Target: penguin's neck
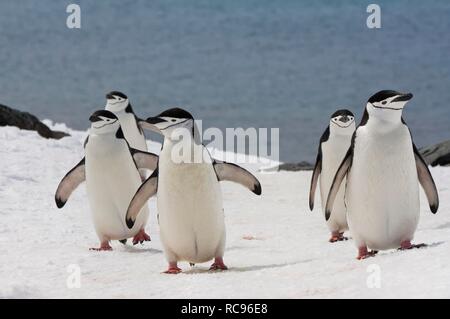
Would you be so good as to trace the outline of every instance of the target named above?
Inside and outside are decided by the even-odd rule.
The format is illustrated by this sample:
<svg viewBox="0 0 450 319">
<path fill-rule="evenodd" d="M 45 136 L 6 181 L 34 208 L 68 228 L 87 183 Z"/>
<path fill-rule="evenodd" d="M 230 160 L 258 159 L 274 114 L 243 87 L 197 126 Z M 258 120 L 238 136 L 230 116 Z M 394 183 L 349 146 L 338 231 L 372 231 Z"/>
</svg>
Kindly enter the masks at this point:
<svg viewBox="0 0 450 319">
<path fill-rule="evenodd" d="M 118 145 L 119 145 L 118 140 L 113 133 L 101 133 L 103 134 L 89 133 L 89 141 L 86 147 L 86 151 L 95 154 L 103 156 L 111 156 L 113 150 L 117 149 Z"/>
<path fill-rule="evenodd" d="M 330 138 L 338 138 L 336 139 L 343 138 L 347 138 L 351 137 L 354 131 L 354 125 L 350 125 L 347 127 L 339 127 L 335 124 L 331 123 L 330 126 Z"/>
<path fill-rule="evenodd" d="M 377 109 L 369 105 L 366 108 L 368 116 L 367 124 L 372 130 L 383 133 L 384 132 L 386 133 L 396 129 L 402 125 L 402 110 Z"/>
<path fill-rule="evenodd" d="M 107 103 L 105 107 L 105 110 L 112 111 L 110 112 L 117 113 L 126 112 L 127 107 L 128 109 L 129 103 L 126 104 L 124 103 L 111 104 Z"/>
<path fill-rule="evenodd" d="M 371 116 L 367 124 L 368 128 L 376 132 L 383 134 L 389 133 L 399 128 L 402 124 L 401 117 L 398 119 L 386 118 L 382 118 L 375 116 Z"/>
</svg>

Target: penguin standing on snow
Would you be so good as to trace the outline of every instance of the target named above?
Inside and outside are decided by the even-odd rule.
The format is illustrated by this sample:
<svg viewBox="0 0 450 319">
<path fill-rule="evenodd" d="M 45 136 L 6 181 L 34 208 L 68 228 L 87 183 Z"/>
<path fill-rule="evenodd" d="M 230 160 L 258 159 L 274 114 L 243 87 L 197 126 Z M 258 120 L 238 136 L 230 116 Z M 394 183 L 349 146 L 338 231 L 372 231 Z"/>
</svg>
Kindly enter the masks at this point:
<svg viewBox="0 0 450 319">
<path fill-rule="evenodd" d="M 112 91 L 106 95 L 107 102 L 105 108 L 105 110 L 109 111 L 115 114 L 118 118 L 125 137 L 132 148 L 142 151 L 147 152 L 148 149 L 144 133 L 140 125 L 144 121 L 139 118 L 135 114 L 127 96 L 123 93 L 118 91 Z M 140 170 L 142 180 L 146 179 L 146 175 L 144 170 Z"/>
<path fill-rule="evenodd" d="M 345 199 L 347 207 L 347 218 L 349 227 L 358 249 L 358 260 L 374 255 L 377 251 L 396 248 L 409 249 L 423 245 L 411 245 L 419 219 L 420 208 L 418 180 L 424 189 L 432 213 L 436 213 L 439 205 L 438 193 L 432 175 L 413 142 L 410 131 L 402 117 L 403 108 L 413 95 L 409 93 L 405 94 L 394 91 L 385 90 L 377 93 L 368 100 L 361 123 L 353 135 L 352 144 L 338 170 L 330 190 L 326 206 L 326 217 L 327 221 L 334 213 L 334 204 L 342 182 L 346 178 L 346 184 Z M 374 250 L 369 253 L 368 248 Z"/>
<path fill-rule="evenodd" d="M 134 226 L 130 229 L 125 222 L 125 217 L 128 205 L 141 184 L 141 179 L 138 169 L 144 169 L 155 170 L 159 158 L 155 154 L 144 152 L 130 147 L 125 137 L 118 119 L 111 111 L 101 110 L 94 113 L 90 116 L 91 125 L 89 136 L 85 145 L 85 156 L 73 169 L 69 171 L 59 184 L 55 196 L 55 200 L 58 208 L 62 208 L 65 204 L 73 191 L 85 180 L 87 185 L 87 193 L 93 217 L 94 225 L 100 241 L 100 248 L 93 248 L 93 250 L 111 250 L 110 240 L 118 240 L 124 243 L 127 238 L 133 237 L 133 244 L 151 240 L 144 230 L 148 217 L 149 211 L 146 205 L 141 207 L 139 216 Z"/>
<path fill-rule="evenodd" d="M 257 195 L 261 195 L 261 186 L 259 182 L 251 173 L 236 165 L 212 159 L 207 150 L 202 144 L 192 115 L 186 111 L 175 107 L 166 111 L 155 117 L 147 119 L 148 123 L 157 127 L 164 136 L 164 141 L 159 160 L 158 167 L 139 189 L 131 202 L 127 212 L 126 221 L 129 227 L 133 227 L 142 207 L 152 195 L 157 195 L 157 201 L 161 240 L 169 266 L 167 273 L 175 274 L 182 271 L 178 266 L 178 261 L 186 261 L 192 264 L 206 262 L 214 258 L 211 270 L 227 270 L 223 258 L 225 247 L 225 228 L 222 198 L 219 181 L 232 181 L 243 185 Z"/>
<path fill-rule="evenodd" d="M 310 209 L 313 210 L 314 206 L 315 192 L 318 181 L 320 181 L 320 190 L 323 214 L 325 215 L 325 208 L 329 190 L 333 182 L 334 176 L 346 154 L 351 144 L 352 136 L 355 130 L 355 121 L 353 113 L 345 109 L 337 111 L 332 115 L 328 126 L 321 138 L 316 161 L 311 181 L 309 200 Z M 327 225 L 331 233 L 330 243 L 348 239 L 342 235 L 348 229 L 344 199 L 344 187 L 341 187 L 336 197 L 333 210 L 333 214 L 327 221 Z"/>
</svg>

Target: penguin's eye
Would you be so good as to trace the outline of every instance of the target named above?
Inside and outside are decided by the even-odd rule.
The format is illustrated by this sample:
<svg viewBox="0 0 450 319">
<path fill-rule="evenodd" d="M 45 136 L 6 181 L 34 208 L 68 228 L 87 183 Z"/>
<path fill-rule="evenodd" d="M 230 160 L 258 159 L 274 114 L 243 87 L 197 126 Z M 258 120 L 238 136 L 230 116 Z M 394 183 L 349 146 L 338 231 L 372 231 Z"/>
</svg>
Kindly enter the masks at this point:
<svg viewBox="0 0 450 319">
<path fill-rule="evenodd" d="M 387 104 L 387 101 L 383 101 L 382 104 L 383 105 Z"/>
<path fill-rule="evenodd" d="M 176 122 L 176 119 L 171 119 L 171 122 Z"/>
</svg>

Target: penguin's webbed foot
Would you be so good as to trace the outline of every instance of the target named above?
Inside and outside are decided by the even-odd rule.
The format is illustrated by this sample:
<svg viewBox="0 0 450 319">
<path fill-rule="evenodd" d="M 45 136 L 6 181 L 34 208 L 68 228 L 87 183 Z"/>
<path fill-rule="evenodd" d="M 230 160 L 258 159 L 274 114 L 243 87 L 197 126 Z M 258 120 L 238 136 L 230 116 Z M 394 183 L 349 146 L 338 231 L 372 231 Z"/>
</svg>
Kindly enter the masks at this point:
<svg viewBox="0 0 450 319">
<path fill-rule="evenodd" d="M 416 248 L 421 248 L 426 247 L 428 246 L 424 243 L 417 244 L 413 244 L 409 241 L 405 241 L 403 242 L 402 242 L 400 247 L 399 250 L 408 250 Z"/>
<path fill-rule="evenodd" d="M 365 245 L 364 247 L 360 247 L 358 250 L 358 254 L 357 259 L 360 260 L 366 259 L 372 257 L 373 257 L 379 252 L 375 250 L 373 250 L 369 251 Z"/>
<path fill-rule="evenodd" d="M 171 262 L 170 261 L 168 270 L 167 270 L 162 273 L 167 274 L 178 274 L 182 272 L 182 270 L 177 266 L 177 262 Z"/>
<path fill-rule="evenodd" d="M 145 233 L 145 231 L 146 230 L 142 229 L 133 237 L 133 245 L 135 245 L 139 243 L 141 243 L 141 244 L 145 241 L 151 241 L 151 239 L 149 235 Z"/>
<path fill-rule="evenodd" d="M 221 271 L 228 270 L 228 267 L 224 264 L 223 259 L 222 257 L 216 257 L 213 264 L 211 266 L 209 270 L 212 271 L 220 270 Z"/>
<path fill-rule="evenodd" d="M 333 232 L 331 238 L 329 240 L 330 243 L 336 243 L 334 242 L 344 241 L 348 240 L 348 238 L 342 235 L 345 233 L 343 233 Z"/>
<path fill-rule="evenodd" d="M 102 242 L 99 248 L 91 248 L 88 250 L 93 251 L 112 251 L 112 247 L 110 246 L 108 241 L 104 242 Z"/>
</svg>

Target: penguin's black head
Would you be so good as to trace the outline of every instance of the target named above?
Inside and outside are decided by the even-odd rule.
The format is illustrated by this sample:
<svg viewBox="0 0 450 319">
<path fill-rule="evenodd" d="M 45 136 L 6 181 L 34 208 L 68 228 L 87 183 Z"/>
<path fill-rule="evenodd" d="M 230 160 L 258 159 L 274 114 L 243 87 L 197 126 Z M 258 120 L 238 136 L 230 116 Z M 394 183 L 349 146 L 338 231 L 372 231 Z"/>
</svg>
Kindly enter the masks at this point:
<svg viewBox="0 0 450 319">
<path fill-rule="evenodd" d="M 187 111 L 183 109 L 179 108 L 172 108 L 165 111 L 154 117 L 150 117 L 145 121 L 150 125 L 156 127 L 163 135 L 167 135 L 171 133 L 174 129 L 179 128 L 184 128 L 193 129 L 194 123 L 194 119 L 192 115 Z"/>
<path fill-rule="evenodd" d="M 97 110 L 99 111 L 96 111 L 90 116 L 89 121 L 92 123 L 90 127 L 97 130 L 108 127 L 113 127 L 117 129 L 119 124 L 117 116 L 113 113 L 109 111 L 105 110 Z"/>
<path fill-rule="evenodd" d="M 333 124 L 341 128 L 345 128 L 349 127 L 354 124 L 355 120 L 354 114 L 350 111 L 346 109 L 342 109 L 338 110 L 332 114 L 330 120 L 330 124 Z"/>
<path fill-rule="evenodd" d="M 109 121 L 117 120 L 118 119 L 116 115 L 113 113 L 109 111 L 105 110 L 97 110 L 99 111 L 95 111 L 89 118 L 90 122 Z"/>
<path fill-rule="evenodd" d="M 106 109 L 108 110 L 112 110 L 110 111 L 116 112 L 124 110 L 129 106 L 129 102 L 128 98 L 124 93 L 117 91 L 113 91 L 105 95 L 107 100 Z"/>
<path fill-rule="evenodd" d="M 112 91 L 106 94 L 106 99 L 109 100 L 125 100 L 129 98 L 123 93 L 119 91 Z"/>
<path fill-rule="evenodd" d="M 413 95 L 412 93 L 403 93 L 391 90 L 382 90 L 370 97 L 366 105 L 365 111 L 360 125 L 366 125 L 370 118 L 374 118 L 379 120 L 383 123 L 390 123 L 394 125 L 397 125 L 402 122 L 402 112 L 408 101 L 412 99 Z M 392 127 L 381 125 L 380 128 L 390 129 Z"/>
<path fill-rule="evenodd" d="M 193 116 L 187 111 L 183 109 L 179 108 L 172 108 L 165 111 L 164 111 L 157 116 L 159 118 L 168 117 L 166 118 L 179 119 L 193 119 Z"/>
<path fill-rule="evenodd" d="M 179 108 L 171 108 L 161 113 L 155 117 L 149 117 L 146 121 L 151 124 L 165 123 L 169 123 L 171 127 L 171 125 L 180 124 L 178 123 L 184 122 L 188 120 L 193 120 L 193 116 L 190 113 L 183 109 Z"/>
<path fill-rule="evenodd" d="M 368 103 L 374 108 L 390 110 L 398 111 L 402 110 L 406 103 L 413 97 L 413 93 L 402 93 L 397 91 L 389 90 L 383 90 L 378 92 L 369 98 Z"/>
</svg>

